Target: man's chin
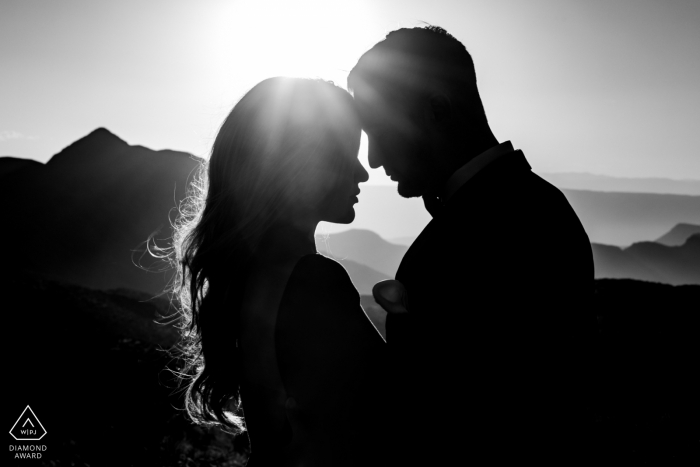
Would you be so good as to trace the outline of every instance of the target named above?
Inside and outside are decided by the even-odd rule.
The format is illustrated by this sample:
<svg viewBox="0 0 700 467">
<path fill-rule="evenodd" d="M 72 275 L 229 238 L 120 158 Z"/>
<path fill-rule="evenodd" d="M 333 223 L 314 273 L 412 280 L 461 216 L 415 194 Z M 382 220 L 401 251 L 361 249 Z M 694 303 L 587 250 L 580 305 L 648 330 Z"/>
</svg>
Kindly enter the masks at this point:
<svg viewBox="0 0 700 467">
<path fill-rule="evenodd" d="M 423 191 L 421 188 L 409 183 L 405 182 L 399 182 L 397 190 L 400 196 L 406 198 L 419 197 L 423 195 Z"/>
</svg>

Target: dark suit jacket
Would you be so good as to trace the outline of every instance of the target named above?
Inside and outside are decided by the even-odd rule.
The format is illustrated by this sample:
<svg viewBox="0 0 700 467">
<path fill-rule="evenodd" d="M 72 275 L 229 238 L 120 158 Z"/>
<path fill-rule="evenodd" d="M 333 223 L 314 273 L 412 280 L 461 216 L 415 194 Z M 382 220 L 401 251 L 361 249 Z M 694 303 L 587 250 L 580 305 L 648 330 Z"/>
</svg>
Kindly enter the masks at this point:
<svg viewBox="0 0 700 467">
<path fill-rule="evenodd" d="M 403 462 L 426 461 L 415 450 L 423 450 L 431 460 L 426 465 L 450 465 L 455 459 L 521 462 L 527 458 L 542 463 L 549 457 L 554 463 L 577 456 L 588 432 L 587 385 L 590 381 L 588 359 L 596 318 L 588 305 L 593 289 L 594 270 L 589 238 L 562 192 L 534 174 L 521 151 L 514 151 L 489 164 L 457 191 L 422 232 L 404 256 L 395 278 L 406 286 L 409 314 L 387 316 L 387 340 L 392 356 L 397 406 L 395 433 L 402 433 L 403 447 L 413 453 Z"/>
</svg>

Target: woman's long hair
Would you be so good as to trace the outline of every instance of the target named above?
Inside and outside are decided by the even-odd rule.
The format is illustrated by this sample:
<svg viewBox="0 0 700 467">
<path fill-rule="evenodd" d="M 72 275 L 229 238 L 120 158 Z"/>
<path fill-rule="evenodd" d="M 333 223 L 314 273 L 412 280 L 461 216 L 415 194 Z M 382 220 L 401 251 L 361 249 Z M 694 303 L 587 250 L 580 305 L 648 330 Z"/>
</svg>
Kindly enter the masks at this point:
<svg viewBox="0 0 700 467">
<path fill-rule="evenodd" d="M 181 315 L 181 340 L 179 349 L 185 365 L 181 375 L 187 382 L 185 406 L 192 419 L 200 424 L 221 425 L 236 434 L 245 430 L 242 418 L 238 415 L 241 404 L 242 361 L 239 328 L 240 309 L 250 265 L 262 236 L 294 202 L 296 193 L 310 181 L 303 177 L 310 165 L 332 156 L 332 147 L 347 139 L 349 134 L 359 134 L 359 126 L 352 109 L 352 99 L 347 92 L 326 81 L 294 78 L 270 78 L 253 87 L 235 106 L 224 122 L 215 140 L 209 161 L 203 163 L 180 208 L 180 214 L 175 224 L 170 260 L 177 269 L 172 287 Z"/>
</svg>

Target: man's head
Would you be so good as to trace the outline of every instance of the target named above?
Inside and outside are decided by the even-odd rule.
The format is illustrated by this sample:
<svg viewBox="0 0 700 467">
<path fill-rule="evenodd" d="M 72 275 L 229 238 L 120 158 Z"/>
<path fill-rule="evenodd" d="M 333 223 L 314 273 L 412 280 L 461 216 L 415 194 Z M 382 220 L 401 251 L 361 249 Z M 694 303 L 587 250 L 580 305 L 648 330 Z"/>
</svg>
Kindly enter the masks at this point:
<svg viewBox="0 0 700 467">
<path fill-rule="evenodd" d="M 399 184 L 398 191 L 401 196 L 412 197 L 435 193 L 451 173 L 465 161 L 458 162 L 461 142 L 473 131 L 488 126 L 477 88 L 473 62 L 465 47 L 442 28 L 430 26 L 424 28 L 400 29 L 392 32 L 362 56 L 348 76 L 348 88 L 353 92 L 364 130 L 369 137 L 369 161 L 372 168 L 384 167 L 388 175 Z"/>
</svg>

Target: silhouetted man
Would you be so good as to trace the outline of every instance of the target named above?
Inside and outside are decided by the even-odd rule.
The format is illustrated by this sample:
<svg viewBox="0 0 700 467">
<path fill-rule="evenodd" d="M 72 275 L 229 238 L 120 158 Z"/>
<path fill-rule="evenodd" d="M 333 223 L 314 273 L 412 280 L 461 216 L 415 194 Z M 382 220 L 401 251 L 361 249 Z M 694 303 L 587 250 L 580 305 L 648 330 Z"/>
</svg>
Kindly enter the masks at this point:
<svg viewBox="0 0 700 467">
<path fill-rule="evenodd" d="M 397 387 L 387 395 L 387 407 L 398 407 L 392 432 L 400 441 L 395 447 L 397 465 L 455 465 L 456 461 L 513 465 L 532 460 L 537 465 L 574 465 L 586 451 L 587 422 L 588 345 L 595 329 L 595 317 L 586 306 L 593 288 L 593 263 L 589 240 L 579 220 L 562 193 L 533 173 L 524 155 L 508 141 L 499 144 L 490 129 L 477 88 L 473 61 L 464 46 L 444 29 L 433 27 L 396 30 L 362 56 L 348 78 L 369 143 L 369 163 L 372 168 L 384 167 L 403 197 L 422 197 L 433 218 L 404 256 L 396 277 L 406 288 L 408 314 L 388 314 L 387 340 L 393 356 L 391 368 Z"/>
</svg>

